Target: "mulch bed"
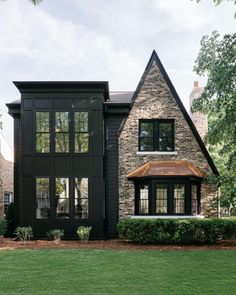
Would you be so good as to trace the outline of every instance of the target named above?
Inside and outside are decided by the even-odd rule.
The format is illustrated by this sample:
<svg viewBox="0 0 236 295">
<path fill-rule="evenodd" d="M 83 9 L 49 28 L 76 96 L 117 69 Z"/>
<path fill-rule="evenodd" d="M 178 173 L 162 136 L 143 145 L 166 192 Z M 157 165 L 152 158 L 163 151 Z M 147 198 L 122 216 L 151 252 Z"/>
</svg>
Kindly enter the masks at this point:
<svg viewBox="0 0 236 295">
<path fill-rule="evenodd" d="M 141 245 L 137 244 L 127 241 L 117 240 L 119 239 L 92 241 L 87 242 L 75 241 L 62 241 L 56 244 L 54 241 L 42 240 L 36 240 L 25 243 L 7 238 L 0 238 L 0 250 L 9 249 L 9 250 L 22 249 L 94 249 L 127 250 L 236 250 L 236 240 L 226 240 L 220 241 L 213 245 L 183 245 L 185 246 L 177 245 Z"/>
</svg>

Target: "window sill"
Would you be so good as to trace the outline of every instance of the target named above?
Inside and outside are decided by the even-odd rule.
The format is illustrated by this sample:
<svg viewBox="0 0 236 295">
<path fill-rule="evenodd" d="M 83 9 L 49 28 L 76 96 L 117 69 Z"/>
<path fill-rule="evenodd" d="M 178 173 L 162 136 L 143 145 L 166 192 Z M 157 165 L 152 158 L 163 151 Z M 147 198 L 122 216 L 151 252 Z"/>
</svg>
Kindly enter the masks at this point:
<svg viewBox="0 0 236 295">
<path fill-rule="evenodd" d="M 130 218 L 133 219 L 178 219 L 182 218 L 182 219 L 184 218 L 189 219 L 200 218 L 204 218 L 204 216 L 202 215 L 131 215 Z"/>
<path fill-rule="evenodd" d="M 140 155 L 177 155 L 177 151 L 169 151 L 171 152 L 165 151 L 164 152 L 158 151 L 139 151 L 135 154 Z"/>
</svg>

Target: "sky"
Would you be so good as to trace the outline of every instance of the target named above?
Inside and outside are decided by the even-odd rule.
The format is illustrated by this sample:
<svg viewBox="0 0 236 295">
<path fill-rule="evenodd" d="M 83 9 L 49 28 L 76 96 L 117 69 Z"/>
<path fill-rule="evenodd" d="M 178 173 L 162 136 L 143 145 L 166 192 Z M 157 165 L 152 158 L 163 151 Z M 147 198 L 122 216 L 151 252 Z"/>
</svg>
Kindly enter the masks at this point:
<svg viewBox="0 0 236 295">
<path fill-rule="evenodd" d="M 235 8 L 233 3 L 226 1 L 216 8 L 211 0 L 203 0 L 199 3 L 189 0 L 45 0 L 39 5 L 35 7 L 26 0 L 0 0 L 0 107 L 2 115 L 3 129 L 3 134 L 11 145 L 13 144 L 13 120 L 7 113 L 5 104 L 21 97 L 12 81 L 91 81 L 95 80 L 109 81 L 110 90 L 135 90 L 141 76 L 153 50 L 155 49 L 186 108 L 189 108 L 189 95 L 193 87 L 193 80 L 199 80 L 202 87 L 207 79 L 198 77 L 193 71 L 193 67 L 200 48 L 200 41 L 202 37 L 216 30 L 222 34 L 235 32 L 236 21 L 233 17 Z"/>
</svg>

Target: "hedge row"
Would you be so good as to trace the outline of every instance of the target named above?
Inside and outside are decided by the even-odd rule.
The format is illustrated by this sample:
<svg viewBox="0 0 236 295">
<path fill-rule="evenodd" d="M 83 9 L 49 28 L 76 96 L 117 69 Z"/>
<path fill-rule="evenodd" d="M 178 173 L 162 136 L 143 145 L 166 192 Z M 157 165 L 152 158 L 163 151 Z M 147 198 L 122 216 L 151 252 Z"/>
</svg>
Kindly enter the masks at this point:
<svg viewBox="0 0 236 295">
<path fill-rule="evenodd" d="M 119 238 L 136 242 L 143 244 L 189 244 L 210 243 L 214 243 L 218 240 L 223 239 L 231 239 L 236 237 L 236 220 L 212 219 L 125 219 L 118 222 L 117 229 Z"/>
<path fill-rule="evenodd" d="M 5 233 L 7 229 L 7 223 L 4 219 L 0 219 L 0 236 L 3 236 Z"/>
</svg>

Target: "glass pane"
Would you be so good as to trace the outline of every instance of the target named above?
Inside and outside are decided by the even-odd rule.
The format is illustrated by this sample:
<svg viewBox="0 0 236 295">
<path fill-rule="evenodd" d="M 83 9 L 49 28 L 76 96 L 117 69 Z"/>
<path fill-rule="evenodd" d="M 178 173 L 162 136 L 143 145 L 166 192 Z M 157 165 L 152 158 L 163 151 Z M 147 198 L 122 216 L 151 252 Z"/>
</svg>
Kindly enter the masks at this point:
<svg viewBox="0 0 236 295">
<path fill-rule="evenodd" d="M 75 133 L 75 152 L 78 153 L 87 153 L 89 148 L 89 138 L 88 133 Z"/>
<path fill-rule="evenodd" d="M 88 178 L 75 178 L 75 218 L 78 218 L 83 219 L 88 218 L 88 205 L 89 207 L 88 200 Z"/>
<path fill-rule="evenodd" d="M 49 132 L 49 112 L 36 112 L 36 132 Z"/>
<path fill-rule="evenodd" d="M 50 151 L 50 134 L 48 133 L 36 133 L 36 152 L 39 153 L 49 153 Z"/>
<path fill-rule="evenodd" d="M 197 185 L 192 185 L 191 188 L 191 211 L 193 215 L 197 215 L 198 211 L 197 193 Z"/>
<path fill-rule="evenodd" d="M 152 137 L 153 135 L 153 123 L 151 122 L 141 122 L 140 125 L 140 136 L 143 137 Z"/>
<path fill-rule="evenodd" d="M 166 214 L 167 212 L 167 185 L 165 184 L 157 184 L 156 187 L 156 213 L 159 214 Z"/>
<path fill-rule="evenodd" d="M 56 112 L 55 115 L 55 132 L 68 132 L 69 130 L 69 119 L 68 114 L 69 116 L 68 112 Z"/>
<path fill-rule="evenodd" d="M 88 132 L 88 112 L 75 112 L 75 132 Z"/>
<path fill-rule="evenodd" d="M 162 151 L 171 151 L 173 150 L 172 129 L 172 123 L 159 123 L 159 150 Z"/>
<path fill-rule="evenodd" d="M 175 184 L 174 187 L 174 213 L 179 214 L 184 214 L 185 210 L 185 185 L 183 184 Z"/>
<path fill-rule="evenodd" d="M 140 138 L 140 151 L 153 151 L 153 138 Z"/>
<path fill-rule="evenodd" d="M 149 196 L 148 198 L 149 186 L 147 185 L 143 185 L 145 186 L 140 187 L 140 192 L 139 209 L 139 214 L 148 214 L 149 212 Z"/>
<path fill-rule="evenodd" d="M 56 208 L 56 218 L 69 218 L 69 179 L 67 178 L 56 178 L 55 181 L 55 190 L 56 194 L 55 198 Z"/>
<path fill-rule="evenodd" d="M 69 134 L 67 133 L 55 133 L 55 152 L 69 152 Z"/>
<path fill-rule="evenodd" d="M 49 178 L 36 178 L 36 218 L 39 219 L 45 219 L 49 218 L 50 214 L 50 197 L 49 182 Z"/>
</svg>

